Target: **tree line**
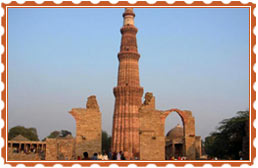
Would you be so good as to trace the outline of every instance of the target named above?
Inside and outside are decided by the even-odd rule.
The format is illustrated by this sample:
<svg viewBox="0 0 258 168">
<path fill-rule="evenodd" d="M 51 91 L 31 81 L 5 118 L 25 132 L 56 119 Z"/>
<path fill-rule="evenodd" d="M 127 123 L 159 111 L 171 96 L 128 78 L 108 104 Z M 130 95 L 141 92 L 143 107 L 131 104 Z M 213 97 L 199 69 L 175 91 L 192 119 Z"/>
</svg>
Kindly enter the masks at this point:
<svg viewBox="0 0 258 168">
<path fill-rule="evenodd" d="M 248 139 L 246 146 L 244 143 L 244 138 L 249 136 L 248 125 L 249 127 L 249 111 L 239 111 L 236 116 L 235 116 L 231 118 L 222 120 L 219 124 L 218 128 L 208 136 L 205 139 L 204 145 L 206 154 L 210 157 L 215 157 L 219 159 L 231 160 L 248 159 L 243 156 L 249 156 L 249 144 L 249 140 Z M 243 153 L 246 151 L 248 153 Z"/>
</svg>

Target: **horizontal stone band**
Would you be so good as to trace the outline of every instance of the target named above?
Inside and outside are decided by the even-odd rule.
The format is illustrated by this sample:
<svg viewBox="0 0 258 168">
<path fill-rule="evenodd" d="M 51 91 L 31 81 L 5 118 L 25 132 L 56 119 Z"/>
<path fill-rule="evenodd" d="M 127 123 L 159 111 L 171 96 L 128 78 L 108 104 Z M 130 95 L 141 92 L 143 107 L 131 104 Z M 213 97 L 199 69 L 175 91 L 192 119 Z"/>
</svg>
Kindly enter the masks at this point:
<svg viewBox="0 0 258 168">
<path fill-rule="evenodd" d="M 124 96 L 128 94 L 129 96 L 130 94 L 133 95 L 139 96 L 141 97 L 143 93 L 143 88 L 141 87 L 125 86 L 118 86 L 114 88 L 113 91 L 115 96 L 117 97 L 118 96 L 122 96 L 120 95 Z"/>
<path fill-rule="evenodd" d="M 136 52 L 128 51 L 130 52 L 123 51 L 119 53 L 118 56 L 119 61 L 121 61 L 123 59 L 134 59 L 138 61 L 140 57 L 140 56 L 141 55 Z"/>
<path fill-rule="evenodd" d="M 123 26 L 120 30 L 120 31 L 123 35 L 125 33 L 129 33 L 136 34 L 138 30 L 135 26 L 131 25 L 126 25 L 128 26 Z"/>
<path fill-rule="evenodd" d="M 120 118 L 138 118 L 139 116 L 139 114 L 133 113 L 131 114 L 125 113 L 123 114 L 115 114 L 114 113 L 113 118 L 119 117 Z"/>
</svg>

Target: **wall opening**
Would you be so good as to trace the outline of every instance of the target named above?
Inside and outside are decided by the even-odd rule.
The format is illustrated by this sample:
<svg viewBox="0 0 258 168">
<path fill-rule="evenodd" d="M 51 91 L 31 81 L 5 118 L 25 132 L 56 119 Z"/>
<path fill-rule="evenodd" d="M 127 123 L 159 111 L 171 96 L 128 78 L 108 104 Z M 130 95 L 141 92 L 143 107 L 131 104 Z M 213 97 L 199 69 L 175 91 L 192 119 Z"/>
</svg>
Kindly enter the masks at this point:
<svg viewBox="0 0 258 168">
<path fill-rule="evenodd" d="M 184 135 L 184 134 L 182 117 L 181 119 L 180 115 L 176 112 L 172 112 L 166 117 L 165 124 L 165 147 L 165 159 L 167 160 L 176 159 L 183 156 Z"/>
</svg>

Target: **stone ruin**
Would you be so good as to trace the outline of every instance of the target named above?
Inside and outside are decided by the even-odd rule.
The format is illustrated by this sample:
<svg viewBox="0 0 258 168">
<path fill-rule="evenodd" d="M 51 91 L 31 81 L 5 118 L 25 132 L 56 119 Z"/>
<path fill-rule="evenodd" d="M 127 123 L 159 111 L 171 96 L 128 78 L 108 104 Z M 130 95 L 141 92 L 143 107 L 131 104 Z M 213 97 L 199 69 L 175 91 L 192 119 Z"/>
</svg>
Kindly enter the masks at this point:
<svg viewBox="0 0 258 168">
<path fill-rule="evenodd" d="M 68 160 L 75 159 L 75 140 L 73 137 L 69 136 L 70 137 L 47 138 L 46 141 L 46 156 L 45 160 Z"/>
<path fill-rule="evenodd" d="M 175 112 L 181 117 L 183 124 L 183 156 L 186 156 L 190 160 L 198 159 L 201 155 L 201 141 L 200 137 L 195 135 L 195 121 L 191 111 L 175 109 L 166 110 L 164 111 L 155 109 L 155 98 L 152 93 L 147 92 L 145 95 L 145 99 L 139 110 L 139 142 L 140 160 L 165 160 L 165 152 L 166 140 L 164 132 L 165 120 L 170 113 Z M 97 101 L 95 96 L 90 96 L 87 101 L 86 108 L 73 108 L 69 113 L 76 119 L 76 138 L 69 137 L 52 139 L 48 138 L 46 141 L 46 160 L 57 160 L 76 159 L 79 155 L 82 159 L 83 152 L 87 151 L 90 156 L 101 151 L 101 115 Z"/>
<path fill-rule="evenodd" d="M 90 96 L 87 101 L 86 108 L 73 108 L 69 113 L 75 118 L 76 122 L 76 134 L 75 138 L 70 137 L 58 138 L 48 138 L 46 141 L 47 146 L 46 151 L 46 160 L 66 160 L 77 159 L 78 156 L 83 157 L 83 152 L 88 152 L 89 156 L 91 156 L 95 153 L 101 152 L 101 137 L 102 133 L 101 124 L 101 113 L 95 96 Z"/>
<path fill-rule="evenodd" d="M 76 127 L 75 148 L 75 152 L 76 156 L 81 156 L 82 159 L 83 153 L 83 152 L 87 151 L 90 157 L 91 156 L 96 152 L 96 153 L 101 152 L 101 138 L 102 134 L 101 121 L 101 114 L 96 98 L 96 96 L 89 96 L 88 99 L 86 106 L 86 109 L 80 108 L 73 108 L 70 112 L 71 115 L 75 118 L 76 122 Z"/>
<path fill-rule="evenodd" d="M 183 151 L 183 155 L 187 157 L 187 159 L 191 160 L 195 160 L 197 155 L 200 156 L 200 150 L 197 150 L 201 147 L 200 144 L 196 142 L 195 129 L 195 120 L 193 116 L 191 111 L 184 110 L 184 111 L 177 109 L 172 109 L 164 111 L 158 110 L 155 107 L 155 98 L 152 93 L 145 93 L 145 100 L 139 110 L 139 116 L 140 124 L 139 128 L 140 140 L 140 160 L 165 160 L 165 137 L 164 133 L 165 121 L 166 118 L 170 113 L 175 112 L 181 117 L 184 127 L 183 126 L 184 134 Z"/>
</svg>

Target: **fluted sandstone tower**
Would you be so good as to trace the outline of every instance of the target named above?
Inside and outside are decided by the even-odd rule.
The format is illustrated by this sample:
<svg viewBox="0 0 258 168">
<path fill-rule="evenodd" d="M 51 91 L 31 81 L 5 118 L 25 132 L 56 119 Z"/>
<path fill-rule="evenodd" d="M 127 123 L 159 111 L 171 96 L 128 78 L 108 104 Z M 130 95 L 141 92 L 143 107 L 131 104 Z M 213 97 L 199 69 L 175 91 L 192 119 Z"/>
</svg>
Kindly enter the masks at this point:
<svg viewBox="0 0 258 168">
<path fill-rule="evenodd" d="M 140 85 L 139 76 L 139 70 L 138 61 L 140 57 L 137 49 L 136 34 L 138 30 L 134 25 L 134 19 L 135 15 L 132 8 L 126 8 L 123 14 L 124 20 L 123 26 L 121 29 L 122 38 L 121 42 L 120 51 L 118 54 L 119 64 L 118 77 L 118 81 L 117 86 L 113 90 L 115 98 L 115 108 L 113 118 L 112 145 L 112 151 L 115 152 L 123 151 L 128 159 L 132 158 L 135 156 L 139 156 L 139 117 L 138 110 L 141 104 L 141 100 L 143 93 L 143 89 Z"/>
</svg>

